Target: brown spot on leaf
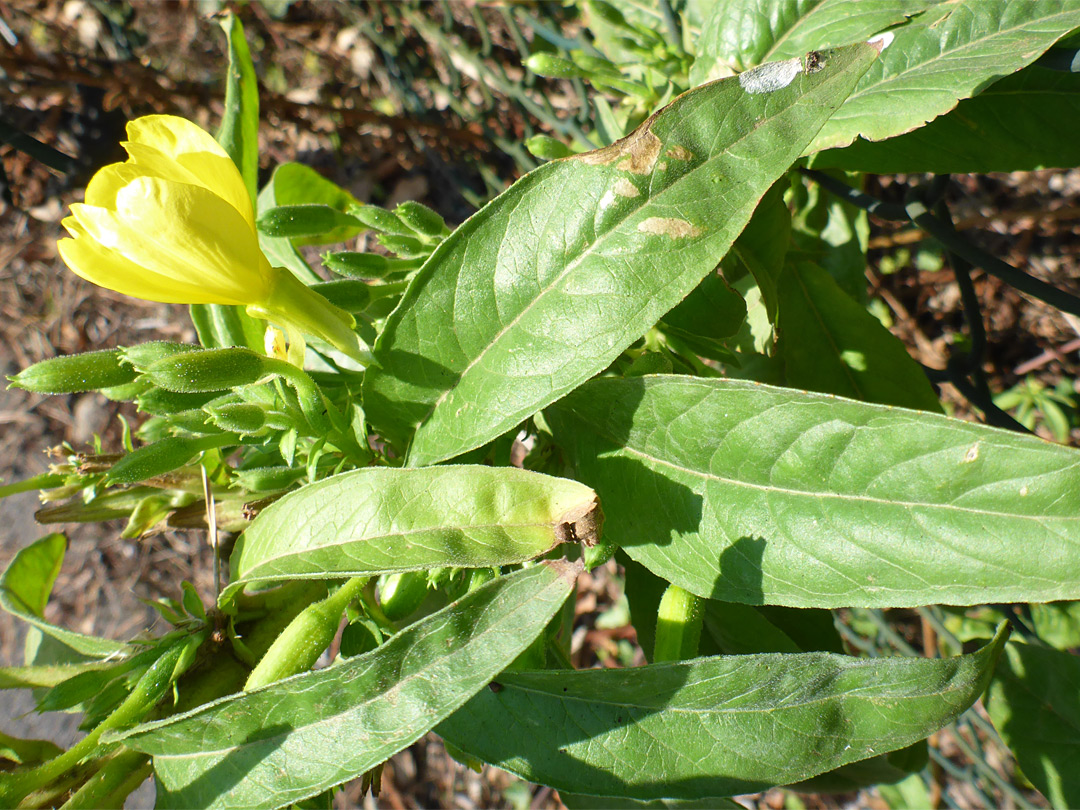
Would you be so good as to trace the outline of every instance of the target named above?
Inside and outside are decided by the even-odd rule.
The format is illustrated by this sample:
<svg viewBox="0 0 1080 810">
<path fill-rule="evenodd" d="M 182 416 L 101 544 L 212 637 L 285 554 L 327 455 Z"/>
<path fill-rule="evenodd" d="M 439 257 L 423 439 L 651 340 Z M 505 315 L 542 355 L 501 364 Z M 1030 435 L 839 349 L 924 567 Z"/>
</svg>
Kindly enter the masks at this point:
<svg viewBox="0 0 1080 810">
<path fill-rule="evenodd" d="M 613 187 L 614 193 L 619 196 L 630 198 L 637 197 L 640 193 L 639 189 L 630 181 L 624 177 L 619 177 Z"/>
<path fill-rule="evenodd" d="M 668 236 L 674 239 L 688 237 L 699 236 L 702 232 L 700 228 L 685 220 L 675 218 L 649 217 L 639 223 L 637 230 L 640 232 Z"/>
<path fill-rule="evenodd" d="M 616 168 L 636 174 L 649 174 L 653 169 L 661 149 L 660 139 L 650 131 L 653 118 L 649 117 L 638 129 L 607 147 L 582 154 L 570 159 L 577 159 L 589 165 L 608 165 L 617 161 Z"/>
<path fill-rule="evenodd" d="M 561 543 L 578 542 L 588 547 L 595 546 L 600 539 L 603 520 L 603 514 L 595 497 L 589 501 L 574 507 L 566 512 L 559 518 L 555 528 L 555 537 Z"/>
<path fill-rule="evenodd" d="M 691 160 L 694 154 L 681 145 L 672 145 L 666 152 L 667 156 L 673 159 L 684 161 Z"/>
</svg>

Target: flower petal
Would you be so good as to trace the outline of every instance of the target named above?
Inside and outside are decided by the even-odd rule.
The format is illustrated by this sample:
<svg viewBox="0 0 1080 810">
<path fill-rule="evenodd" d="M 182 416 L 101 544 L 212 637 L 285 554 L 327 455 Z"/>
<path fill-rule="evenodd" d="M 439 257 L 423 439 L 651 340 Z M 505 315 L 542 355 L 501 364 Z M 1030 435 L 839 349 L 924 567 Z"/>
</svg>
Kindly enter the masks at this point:
<svg viewBox="0 0 1080 810">
<path fill-rule="evenodd" d="M 182 117 L 167 115 L 147 115 L 129 122 L 126 127 L 130 141 L 153 146 L 168 156 L 175 158 L 184 154 L 206 152 L 226 158 L 230 157 L 210 134 L 194 123 Z"/>
<path fill-rule="evenodd" d="M 62 222 L 74 238 L 62 238 L 58 243 L 58 249 L 63 260 L 76 275 L 99 286 L 146 300 L 168 303 L 224 303 L 216 299 L 206 297 L 205 286 L 188 284 L 149 271 L 135 264 L 116 251 L 106 248 L 89 236 L 74 219 L 69 217 Z"/>
<path fill-rule="evenodd" d="M 141 170 L 129 163 L 119 163 L 107 165 L 94 174 L 87 187 L 85 195 L 86 204 L 109 209 L 114 209 L 116 196 L 120 189 L 141 176 L 145 176 L 146 172 Z"/>
<path fill-rule="evenodd" d="M 251 200 L 242 176 L 229 156 L 210 134 L 192 122 L 180 117 L 165 115 L 153 115 L 142 117 L 128 123 L 127 130 L 130 142 L 154 148 L 166 157 L 175 160 L 199 179 L 198 184 L 218 193 L 233 204 L 242 215 L 254 225 Z M 137 164 L 143 160 L 127 149 Z"/>
<path fill-rule="evenodd" d="M 253 208 L 246 186 L 231 159 L 208 153 L 190 153 L 172 157 L 151 145 L 126 141 L 123 145 L 129 154 L 131 163 L 145 170 L 145 174 L 176 182 L 201 186 L 225 199 L 248 221 L 250 230 L 255 231 Z"/>
<path fill-rule="evenodd" d="M 272 271 L 258 247 L 257 237 L 240 214 L 222 198 L 200 186 L 181 184 L 157 178 L 143 177 L 132 181 L 117 193 L 115 211 L 87 205 L 72 205 L 72 214 L 91 237 L 106 247 L 120 252 L 136 265 L 184 283 L 203 286 L 203 296 L 219 303 L 256 304 L 266 299 L 272 285 Z"/>
</svg>

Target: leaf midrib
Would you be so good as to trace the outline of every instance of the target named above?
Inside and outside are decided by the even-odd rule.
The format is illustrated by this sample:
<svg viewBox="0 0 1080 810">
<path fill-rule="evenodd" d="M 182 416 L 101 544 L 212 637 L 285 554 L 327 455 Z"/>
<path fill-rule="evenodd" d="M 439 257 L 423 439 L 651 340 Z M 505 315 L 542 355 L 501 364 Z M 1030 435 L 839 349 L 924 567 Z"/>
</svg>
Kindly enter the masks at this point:
<svg viewBox="0 0 1080 810">
<path fill-rule="evenodd" d="M 491 625 L 480 634 L 470 634 L 464 645 L 457 645 L 447 651 L 445 655 L 429 661 L 425 669 L 413 673 L 387 687 L 361 703 L 353 703 L 347 709 L 290 731 L 240 745 L 234 745 L 210 751 L 204 749 L 174 754 L 156 754 L 154 759 L 179 759 L 192 761 L 202 758 L 227 754 L 241 749 L 247 745 L 255 745 L 270 741 L 283 740 L 299 732 L 317 728 L 354 712 L 361 706 L 367 706 L 384 696 L 389 690 L 409 683 L 436 669 L 438 664 L 461 654 L 466 650 L 487 639 L 489 634 L 498 631 L 499 626 L 506 623 L 524 609 L 529 609 L 535 604 L 535 600 L 547 597 L 551 588 L 559 588 L 565 580 L 561 575 L 556 575 L 555 579 L 528 600 L 523 600 L 498 615 Z"/>
<path fill-rule="evenodd" d="M 988 516 L 1038 522 L 1041 526 L 1043 522 L 1064 523 L 1080 522 L 1080 515 L 1051 517 L 1019 514 L 961 506 L 951 504 L 888 499 L 866 495 L 848 494 L 833 492 L 822 492 L 761 484 L 723 476 L 710 472 L 698 470 L 656 457 L 644 451 L 623 443 L 609 432 L 606 425 L 598 425 L 572 409 L 568 409 L 579 421 L 588 425 L 599 435 L 617 446 L 617 453 L 629 453 L 649 462 L 680 472 L 699 479 L 770 494 L 786 495 L 796 498 L 866 503 L 882 506 L 941 510 L 983 516 Z M 1062 468 L 1059 473 L 1077 466 L 1080 462 L 1076 462 L 1068 467 Z"/>
<path fill-rule="evenodd" d="M 677 178 L 658 195 L 644 199 L 639 205 L 628 207 L 626 214 L 615 221 L 603 236 L 593 241 L 556 276 L 512 319 L 497 333 L 463 369 L 453 382 L 439 396 L 425 415 L 415 424 L 414 437 L 435 411 L 458 386 L 472 368 L 476 366 L 499 341 L 513 327 L 559 284 L 566 276 L 588 257 L 594 254 L 596 246 L 600 245 L 625 222 L 662 196 L 667 194 L 684 180 L 696 174 L 699 170 L 744 141 L 759 130 L 761 123 L 776 121 L 800 106 L 809 94 L 802 94 L 780 113 L 761 122 L 757 126 L 749 127 L 745 133 L 696 167 Z M 845 75 L 845 71 L 840 70 L 817 89 L 823 91 L 839 78 Z M 814 135 L 806 143 L 812 142 Z M 570 159 L 580 159 L 579 155 Z"/>
</svg>

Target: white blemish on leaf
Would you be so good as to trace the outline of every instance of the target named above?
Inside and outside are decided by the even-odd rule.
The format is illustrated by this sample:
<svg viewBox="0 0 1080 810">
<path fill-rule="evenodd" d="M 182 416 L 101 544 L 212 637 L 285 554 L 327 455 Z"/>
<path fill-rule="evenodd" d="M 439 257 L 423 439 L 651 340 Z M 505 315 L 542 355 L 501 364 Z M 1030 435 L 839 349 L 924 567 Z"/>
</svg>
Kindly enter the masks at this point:
<svg viewBox="0 0 1080 810">
<path fill-rule="evenodd" d="M 611 206 L 615 201 L 615 193 L 609 189 L 604 193 L 599 202 L 599 209 L 605 209 Z"/>
<path fill-rule="evenodd" d="M 876 48 L 880 53 L 888 47 L 894 41 L 894 34 L 889 30 L 871 38 L 868 43 Z"/>
<path fill-rule="evenodd" d="M 739 74 L 739 82 L 741 87 L 750 94 L 773 92 L 789 85 L 803 69 L 802 58 L 794 58 L 787 60 L 768 63 L 755 67 Z"/>
<path fill-rule="evenodd" d="M 665 235 L 674 239 L 697 236 L 702 233 L 701 229 L 685 220 L 675 218 L 649 217 L 639 223 L 637 231 L 657 235 Z"/>
<path fill-rule="evenodd" d="M 624 177 L 619 177 L 615 183 L 613 189 L 613 193 L 622 197 L 631 198 L 638 196 L 640 193 L 639 189 L 630 181 Z"/>
<path fill-rule="evenodd" d="M 666 154 L 670 158 L 684 161 L 692 159 L 693 155 L 691 152 L 681 145 L 673 145 L 667 149 Z"/>
<path fill-rule="evenodd" d="M 979 456 L 979 443 L 977 442 L 967 450 L 964 457 L 964 463 L 971 463 L 977 460 Z"/>
<path fill-rule="evenodd" d="M 1023 486 L 1022 486 L 1019 492 L 1020 496 L 1027 496 L 1029 491 L 1027 486 L 1025 485 Z"/>
</svg>

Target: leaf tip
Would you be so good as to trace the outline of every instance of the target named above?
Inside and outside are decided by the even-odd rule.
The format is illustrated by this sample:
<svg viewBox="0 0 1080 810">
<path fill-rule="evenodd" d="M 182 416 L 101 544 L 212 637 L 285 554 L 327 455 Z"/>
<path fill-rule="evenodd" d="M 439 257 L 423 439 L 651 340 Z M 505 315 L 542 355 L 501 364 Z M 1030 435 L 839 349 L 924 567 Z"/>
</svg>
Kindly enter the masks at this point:
<svg viewBox="0 0 1080 810">
<path fill-rule="evenodd" d="M 558 518 L 555 527 L 555 535 L 559 543 L 578 542 L 587 547 L 594 547 L 600 540 L 604 516 L 595 494 L 592 498 L 569 509 Z"/>
<path fill-rule="evenodd" d="M 552 568 L 559 577 L 563 579 L 571 586 L 575 583 L 577 578 L 584 570 L 584 564 L 581 559 L 572 561 L 561 559 L 555 560 L 543 560 L 541 564 Z"/>
</svg>

